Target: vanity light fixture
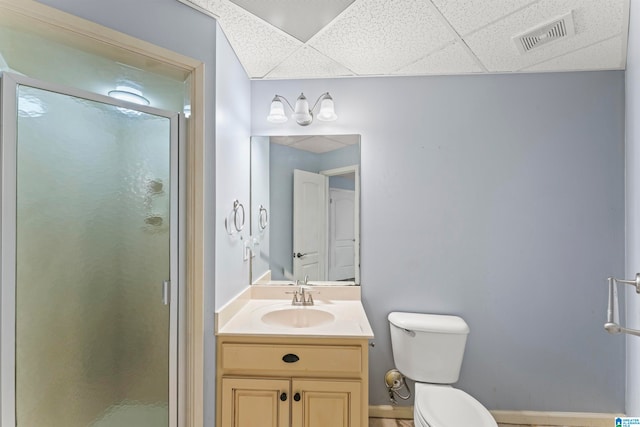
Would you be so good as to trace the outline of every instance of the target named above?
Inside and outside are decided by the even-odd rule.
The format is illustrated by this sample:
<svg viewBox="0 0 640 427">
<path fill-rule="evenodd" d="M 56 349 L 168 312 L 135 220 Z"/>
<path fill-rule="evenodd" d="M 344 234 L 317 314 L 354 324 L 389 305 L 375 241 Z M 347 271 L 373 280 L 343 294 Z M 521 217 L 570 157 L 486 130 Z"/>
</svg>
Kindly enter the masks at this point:
<svg viewBox="0 0 640 427">
<path fill-rule="evenodd" d="M 325 121 L 333 121 L 338 118 L 335 112 L 333 99 L 327 91 L 317 99 L 312 108 L 309 108 L 309 102 L 302 92 L 296 101 L 294 108 L 285 97 L 276 94 L 272 100 L 269 114 L 267 120 L 272 123 L 285 123 L 288 119 L 285 111 L 283 100 L 294 113 L 290 116 L 301 126 L 307 126 L 313 122 L 313 112 L 320 103 L 320 108 L 317 116 L 318 120 Z"/>
<path fill-rule="evenodd" d="M 108 95 L 114 98 L 125 101 L 147 106 L 150 105 L 150 101 L 142 95 L 141 91 L 135 88 L 128 86 L 117 86 L 115 90 L 108 91 Z"/>
</svg>

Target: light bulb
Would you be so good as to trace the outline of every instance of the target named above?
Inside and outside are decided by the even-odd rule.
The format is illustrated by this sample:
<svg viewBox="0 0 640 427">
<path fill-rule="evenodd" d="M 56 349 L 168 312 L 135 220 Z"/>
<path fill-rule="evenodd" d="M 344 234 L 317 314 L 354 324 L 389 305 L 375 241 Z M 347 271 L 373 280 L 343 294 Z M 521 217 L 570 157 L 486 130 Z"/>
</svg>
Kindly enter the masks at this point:
<svg viewBox="0 0 640 427">
<path fill-rule="evenodd" d="M 337 119 L 337 116 L 334 109 L 334 104 L 333 100 L 329 94 L 327 93 L 323 98 L 320 105 L 320 110 L 317 116 L 318 120 L 325 121 L 333 121 Z"/>
<path fill-rule="evenodd" d="M 288 119 L 286 115 L 284 110 L 284 106 L 281 100 L 276 96 L 272 101 L 269 114 L 267 120 L 272 123 L 285 123 Z"/>
<path fill-rule="evenodd" d="M 301 95 L 297 99 L 292 117 L 298 124 L 302 126 L 306 126 L 310 124 L 313 120 L 313 116 L 309 109 L 309 104 L 306 98 L 302 92 Z"/>
</svg>

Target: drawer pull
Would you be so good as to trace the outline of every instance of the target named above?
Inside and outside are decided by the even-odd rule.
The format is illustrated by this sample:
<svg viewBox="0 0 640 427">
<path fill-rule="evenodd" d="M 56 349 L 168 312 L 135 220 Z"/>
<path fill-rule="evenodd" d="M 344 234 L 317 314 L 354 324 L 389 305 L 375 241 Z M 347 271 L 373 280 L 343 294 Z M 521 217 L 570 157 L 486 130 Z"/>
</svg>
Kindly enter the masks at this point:
<svg viewBox="0 0 640 427">
<path fill-rule="evenodd" d="M 301 398 L 300 393 L 295 393 L 294 398 L 295 401 L 297 402 L 301 400 Z"/>
<path fill-rule="evenodd" d="M 280 400 L 282 401 L 286 401 L 287 399 L 287 394 L 283 392 L 280 396 Z"/>
<path fill-rule="evenodd" d="M 298 361 L 299 361 L 299 357 L 295 354 L 291 354 L 291 353 L 283 356 L 282 359 L 285 363 L 294 363 Z"/>
</svg>

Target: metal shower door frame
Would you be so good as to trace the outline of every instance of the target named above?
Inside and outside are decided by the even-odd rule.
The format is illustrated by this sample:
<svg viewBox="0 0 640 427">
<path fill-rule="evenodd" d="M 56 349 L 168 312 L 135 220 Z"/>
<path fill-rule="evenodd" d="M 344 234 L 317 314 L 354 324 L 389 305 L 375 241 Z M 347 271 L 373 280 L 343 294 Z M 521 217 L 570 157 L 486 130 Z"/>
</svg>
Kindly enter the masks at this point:
<svg viewBox="0 0 640 427">
<path fill-rule="evenodd" d="M 17 95 L 19 86 L 25 86 L 145 113 L 170 119 L 170 269 L 169 360 L 169 427 L 177 427 L 183 424 L 178 419 L 183 417 L 178 410 L 181 397 L 178 393 L 182 381 L 179 376 L 183 362 L 179 356 L 179 345 L 183 346 L 184 338 L 178 319 L 184 315 L 181 280 L 184 275 L 184 253 L 180 249 L 185 246 L 182 232 L 183 226 L 179 219 L 184 216 L 181 208 L 184 195 L 184 183 L 179 178 L 184 166 L 181 162 L 184 158 L 179 140 L 184 136 L 183 117 L 178 113 L 132 103 L 75 88 L 54 84 L 7 72 L 0 73 L 0 271 L 0 427 L 16 427 L 16 369 L 15 350 L 16 336 L 16 220 L 17 150 Z M 158 288 L 158 304 L 162 303 L 160 282 Z"/>
</svg>

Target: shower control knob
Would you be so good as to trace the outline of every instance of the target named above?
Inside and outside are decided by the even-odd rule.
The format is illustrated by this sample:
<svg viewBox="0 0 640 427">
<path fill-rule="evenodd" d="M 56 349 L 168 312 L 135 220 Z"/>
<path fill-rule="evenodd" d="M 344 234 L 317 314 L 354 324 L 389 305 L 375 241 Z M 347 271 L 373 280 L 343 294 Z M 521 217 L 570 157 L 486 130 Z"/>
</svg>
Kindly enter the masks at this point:
<svg viewBox="0 0 640 427">
<path fill-rule="evenodd" d="M 283 392 L 282 394 L 281 392 L 280 399 L 282 401 L 286 401 L 287 399 L 287 394 Z"/>
</svg>

